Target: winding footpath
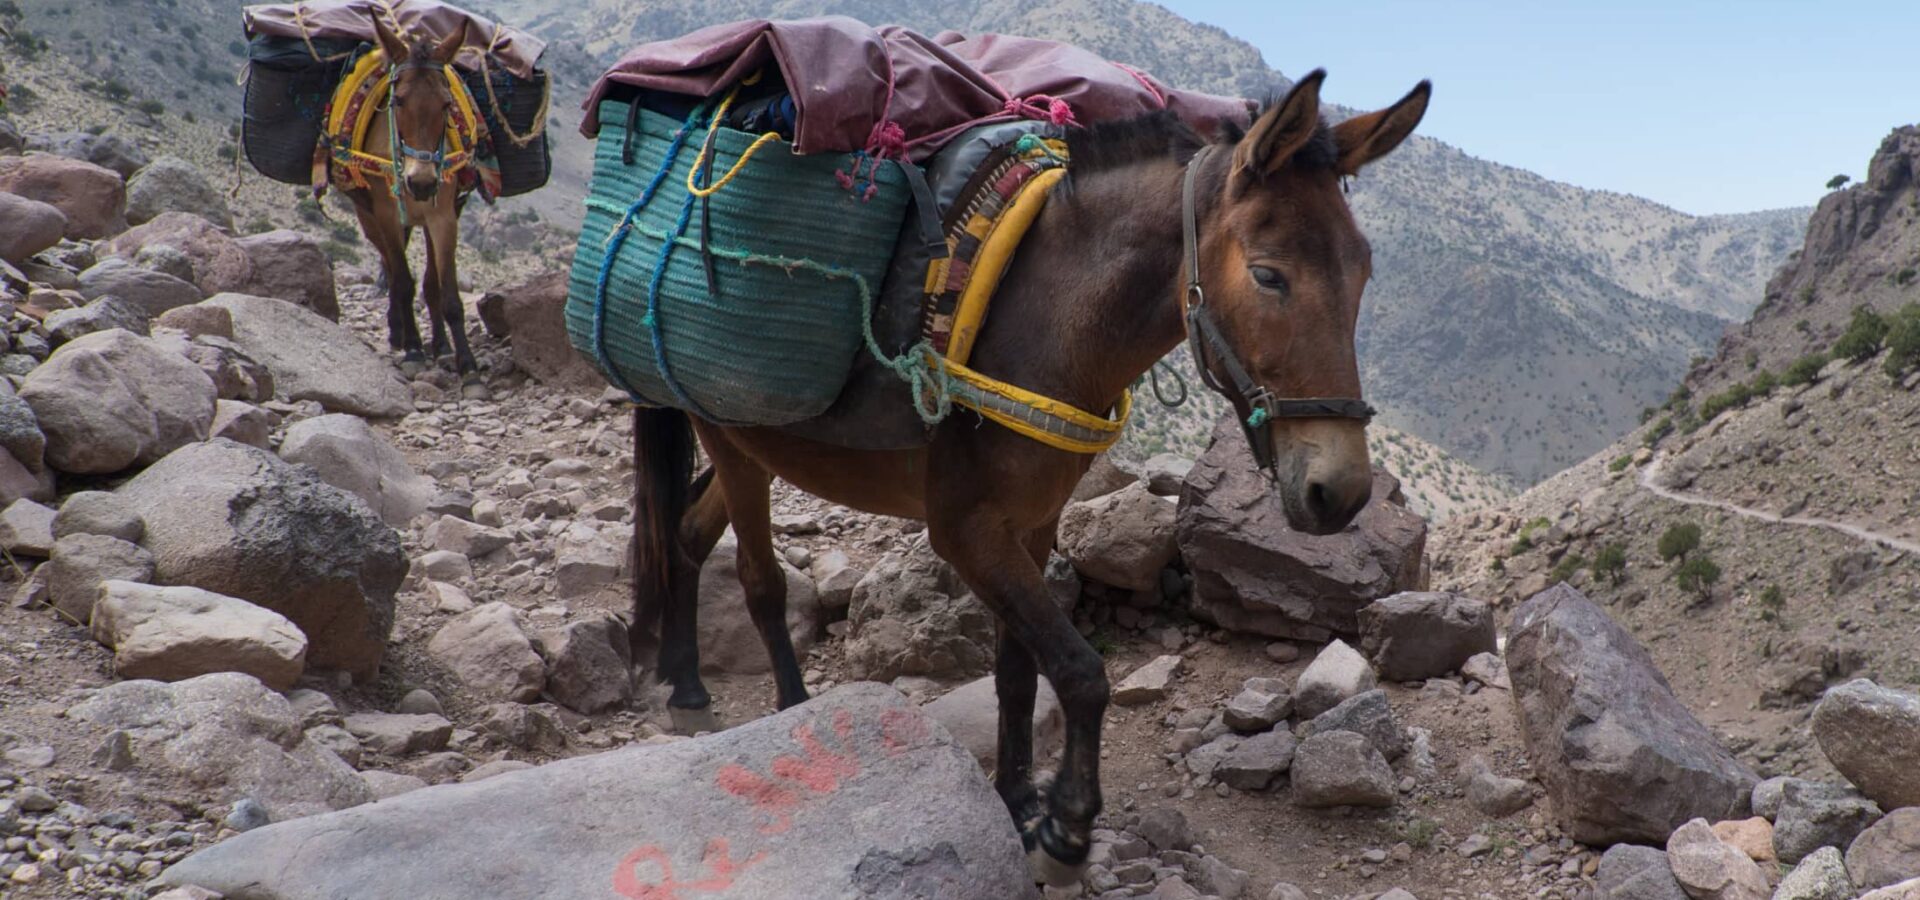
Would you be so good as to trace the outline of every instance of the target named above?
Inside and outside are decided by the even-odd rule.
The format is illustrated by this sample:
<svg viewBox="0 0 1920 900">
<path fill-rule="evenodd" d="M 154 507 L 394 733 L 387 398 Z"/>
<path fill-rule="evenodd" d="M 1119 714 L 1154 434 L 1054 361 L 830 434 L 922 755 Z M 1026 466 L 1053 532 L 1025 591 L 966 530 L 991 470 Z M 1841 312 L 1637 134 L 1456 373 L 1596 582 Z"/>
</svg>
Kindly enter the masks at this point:
<svg viewBox="0 0 1920 900">
<path fill-rule="evenodd" d="M 1885 535 L 1847 523 L 1809 516 L 1785 516 L 1724 501 L 1677 491 L 1658 485 L 1657 479 L 1666 457 L 1663 453 L 1647 464 L 1642 470 L 1638 479 L 1639 486 L 1661 498 L 1685 505 L 1711 507 L 1744 517 L 1770 523 L 1826 529 L 1912 555 L 1920 556 L 1920 544 Z"/>
</svg>

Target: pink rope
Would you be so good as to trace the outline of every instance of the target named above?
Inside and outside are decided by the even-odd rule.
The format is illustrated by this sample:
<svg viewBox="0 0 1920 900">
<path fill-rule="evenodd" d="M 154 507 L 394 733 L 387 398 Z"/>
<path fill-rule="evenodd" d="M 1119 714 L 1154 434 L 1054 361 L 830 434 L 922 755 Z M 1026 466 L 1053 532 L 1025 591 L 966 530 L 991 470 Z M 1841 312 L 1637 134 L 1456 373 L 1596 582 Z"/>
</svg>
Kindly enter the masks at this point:
<svg viewBox="0 0 1920 900">
<path fill-rule="evenodd" d="M 1158 108 L 1163 109 L 1168 108 L 1168 99 L 1162 90 L 1147 75 L 1135 68 L 1123 63 L 1108 61 L 1113 65 L 1130 75 L 1149 92 Z"/>
<path fill-rule="evenodd" d="M 1003 112 L 1024 118 L 1045 121 L 1057 126 L 1079 126 L 1067 101 L 1044 94 L 1035 94 L 1025 98 L 1008 98 L 1003 107 Z"/>
</svg>

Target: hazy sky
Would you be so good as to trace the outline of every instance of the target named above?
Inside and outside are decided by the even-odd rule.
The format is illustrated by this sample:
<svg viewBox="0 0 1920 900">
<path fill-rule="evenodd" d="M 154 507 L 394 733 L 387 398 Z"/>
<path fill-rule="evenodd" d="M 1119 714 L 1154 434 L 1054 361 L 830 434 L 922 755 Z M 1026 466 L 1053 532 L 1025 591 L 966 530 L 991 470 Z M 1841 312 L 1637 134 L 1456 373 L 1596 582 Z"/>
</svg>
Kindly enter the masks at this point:
<svg viewBox="0 0 1920 900">
<path fill-rule="evenodd" d="M 1482 158 L 1513 165 L 1580 186 L 1634 193 L 1692 213 L 1736 212 L 1815 203 L 1834 173 L 1863 178 L 1871 154 L 1891 127 L 1920 121 L 1920 0 L 1536 0 L 1529 2 L 1486 0 L 1159 0 L 1183 16 L 1222 27 L 1260 48 L 1268 63 L 1293 78 L 1317 66 L 1329 70 L 1324 96 L 1344 105 L 1369 109 L 1391 103 L 1423 76 L 1435 81 L 1435 99 L 1421 130 Z"/>
</svg>

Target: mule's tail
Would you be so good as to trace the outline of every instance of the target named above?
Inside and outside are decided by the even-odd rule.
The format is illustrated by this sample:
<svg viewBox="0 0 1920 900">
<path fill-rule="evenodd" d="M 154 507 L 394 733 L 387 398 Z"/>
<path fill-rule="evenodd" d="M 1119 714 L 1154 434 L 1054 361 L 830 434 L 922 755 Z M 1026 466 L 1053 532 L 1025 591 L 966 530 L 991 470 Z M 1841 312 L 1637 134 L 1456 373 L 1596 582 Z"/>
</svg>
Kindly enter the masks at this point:
<svg viewBox="0 0 1920 900">
<path fill-rule="evenodd" d="M 711 478 L 704 474 L 697 484 L 693 482 L 694 438 L 687 414 L 679 410 L 636 408 L 634 416 L 634 463 L 635 467 L 633 564 L 635 616 L 631 637 L 636 665 L 646 666 L 648 648 L 657 651 L 657 676 L 674 685 L 669 705 L 686 709 L 704 709 L 710 701 L 698 677 L 698 656 L 694 617 L 698 571 L 682 540 L 682 522 L 691 503 Z"/>
</svg>

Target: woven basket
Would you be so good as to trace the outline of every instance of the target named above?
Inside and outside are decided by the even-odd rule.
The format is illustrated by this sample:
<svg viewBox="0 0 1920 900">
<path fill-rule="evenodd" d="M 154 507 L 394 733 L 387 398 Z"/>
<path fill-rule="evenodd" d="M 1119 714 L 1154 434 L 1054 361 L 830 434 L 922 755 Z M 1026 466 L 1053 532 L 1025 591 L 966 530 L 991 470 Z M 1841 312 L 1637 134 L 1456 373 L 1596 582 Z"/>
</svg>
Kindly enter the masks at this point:
<svg viewBox="0 0 1920 900">
<path fill-rule="evenodd" d="M 305 186 L 311 183 L 313 157 L 328 103 L 345 64 L 307 61 L 305 65 L 289 65 L 257 60 L 249 63 L 244 93 L 241 144 L 247 161 L 264 176 L 285 183 Z"/>
<path fill-rule="evenodd" d="M 628 103 L 606 99 L 597 110 L 601 126 L 590 193 L 572 270 L 566 317 L 571 340 L 609 379 L 654 405 L 675 407 L 723 424 L 783 425 L 813 417 L 827 409 L 841 390 L 862 343 L 863 291 L 878 294 L 911 193 L 896 165 L 880 165 L 872 197 L 842 187 L 835 174 L 853 164 L 848 155 L 794 155 L 784 140 L 764 146 L 709 201 L 704 217 L 697 199 L 684 236 L 668 253 L 655 308 L 661 352 L 656 355 L 654 330 L 645 320 L 656 263 L 688 200 L 687 178 L 708 129 L 693 125 L 653 198 L 632 217 L 633 229 L 605 269 L 605 291 L 599 289 L 610 235 L 660 171 L 682 123 L 642 108 L 634 125 L 632 165 L 623 164 L 622 149 L 628 140 Z M 755 136 L 722 127 L 714 140 L 713 180 L 733 168 Z M 711 292 L 701 250 L 704 219 L 716 290 Z"/>
<path fill-rule="evenodd" d="M 527 193 L 546 185 L 551 171 L 551 160 L 546 131 L 523 146 L 515 144 L 496 116 L 487 91 L 486 79 L 479 72 L 462 69 L 460 73 L 488 127 L 501 176 L 501 197 L 508 197 Z M 506 70 L 492 69 L 491 80 L 500 111 L 515 134 L 526 135 L 534 125 L 540 109 L 549 78 L 545 71 L 535 69 L 532 80 L 521 80 Z"/>
</svg>

